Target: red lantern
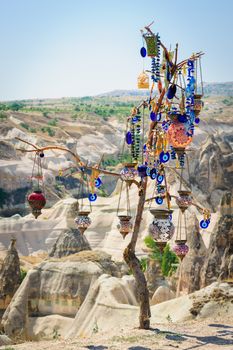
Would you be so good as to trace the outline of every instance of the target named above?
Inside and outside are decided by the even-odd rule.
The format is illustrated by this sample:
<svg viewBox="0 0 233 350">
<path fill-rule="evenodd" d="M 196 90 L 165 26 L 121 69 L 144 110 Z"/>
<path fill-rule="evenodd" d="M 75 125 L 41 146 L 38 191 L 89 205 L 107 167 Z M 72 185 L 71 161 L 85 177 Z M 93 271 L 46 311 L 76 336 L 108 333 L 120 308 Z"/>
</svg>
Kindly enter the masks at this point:
<svg viewBox="0 0 233 350">
<path fill-rule="evenodd" d="M 29 204 L 32 209 L 32 213 L 36 219 L 39 215 L 41 215 L 41 208 L 42 210 L 46 203 L 46 200 L 42 192 L 43 191 L 37 190 L 32 193 L 28 195 L 27 199 Z"/>
<path fill-rule="evenodd" d="M 177 121 L 173 123 L 169 126 L 167 136 L 168 134 L 168 141 L 175 149 L 180 148 L 184 149 L 186 146 L 192 142 L 192 137 L 187 135 L 186 131 L 185 126 L 184 124 Z"/>
</svg>

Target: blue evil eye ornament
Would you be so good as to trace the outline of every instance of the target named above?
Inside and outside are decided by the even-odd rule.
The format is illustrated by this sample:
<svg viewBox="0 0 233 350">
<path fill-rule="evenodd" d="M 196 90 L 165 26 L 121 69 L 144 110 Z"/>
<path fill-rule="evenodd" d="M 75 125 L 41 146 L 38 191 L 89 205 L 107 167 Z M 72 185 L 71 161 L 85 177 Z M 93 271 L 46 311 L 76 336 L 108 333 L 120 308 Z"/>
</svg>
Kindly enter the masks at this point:
<svg viewBox="0 0 233 350">
<path fill-rule="evenodd" d="M 150 170 L 152 170 L 148 167 L 147 166 L 146 172 L 147 176 L 150 176 Z"/>
<path fill-rule="evenodd" d="M 157 183 L 160 184 L 163 182 L 164 176 L 160 174 L 158 174 L 157 177 Z"/>
<path fill-rule="evenodd" d="M 141 177 L 146 177 L 147 175 L 147 166 L 143 164 L 141 165 L 139 165 L 137 171 L 138 169 L 138 175 Z"/>
<path fill-rule="evenodd" d="M 178 121 L 182 123 L 186 123 L 187 121 L 187 116 L 185 114 L 181 115 L 183 114 L 179 114 L 178 117 Z"/>
<path fill-rule="evenodd" d="M 132 135 L 130 131 L 129 130 L 126 134 L 126 142 L 128 145 L 132 144 Z"/>
<path fill-rule="evenodd" d="M 95 179 L 95 187 L 98 188 L 102 185 L 102 182 L 100 178 L 98 177 L 99 178 Z"/>
<path fill-rule="evenodd" d="M 134 124 L 138 122 L 139 119 L 138 116 L 134 116 L 132 119 L 132 123 Z"/>
<path fill-rule="evenodd" d="M 151 121 L 156 121 L 156 113 L 154 113 L 153 111 L 150 113 L 150 117 Z"/>
<path fill-rule="evenodd" d="M 156 203 L 159 205 L 163 204 L 163 198 L 158 196 L 158 197 L 155 198 Z"/>
<path fill-rule="evenodd" d="M 167 98 L 170 99 L 171 99 L 175 96 L 176 92 L 176 85 L 174 84 L 172 85 L 168 88 L 167 94 Z"/>
<path fill-rule="evenodd" d="M 196 117 L 198 118 L 195 118 L 195 123 L 198 124 L 200 123 L 200 118 Z"/>
<path fill-rule="evenodd" d="M 160 157 L 160 162 L 163 163 L 165 163 L 169 161 L 170 157 L 170 156 L 169 152 L 164 152 L 163 150 L 160 154 L 159 159 Z"/>
<path fill-rule="evenodd" d="M 210 221 L 208 220 L 201 220 L 200 223 L 200 227 L 203 229 L 207 229 L 209 225 Z"/>
<path fill-rule="evenodd" d="M 97 197 L 98 196 L 94 193 L 95 194 L 90 193 L 88 197 L 90 202 L 92 202 L 96 201 Z"/>
<path fill-rule="evenodd" d="M 156 116 L 156 120 L 158 123 L 161 119 L 162 118 L 161 113 L 158 113 Z"/>
<path fill-rule="evenodd" d="M 140 49 L 140 53 L 143 58 L 146 57 L 147 52 L 145 47 L 143 47 Z"/>
<path fill-rule="evenodd" d="M 151 169 L 150 172 L 150 178 L 153 180 L 155 180 L 157 176 L 157 170 L 155 169 Z"/>
</svg>

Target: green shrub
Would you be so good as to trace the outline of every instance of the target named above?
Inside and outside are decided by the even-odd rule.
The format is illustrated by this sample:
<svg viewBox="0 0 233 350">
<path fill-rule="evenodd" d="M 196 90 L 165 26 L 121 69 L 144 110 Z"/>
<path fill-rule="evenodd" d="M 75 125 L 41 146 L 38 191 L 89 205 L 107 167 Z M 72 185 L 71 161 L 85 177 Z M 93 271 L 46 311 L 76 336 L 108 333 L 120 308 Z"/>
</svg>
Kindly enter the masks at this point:
<svg viewBox="0 0 233 350">
<path fill-rule="evenodd" d="M 153 238 L 151 236 L 147 236 L 144 240 L 145 243 L 147 247 L 151 249 L 152 251 L 150 254 L 150 258 L 155 260 L 159 262 L 162 272 L 163 276 L 169 276 L 176 271 L 179 260 L 175 253 L 171 250 L 169 245 L 168 243 L 161 254 L 161 252 Z"/>
<path fill-rule="evenodd" d="M 58 120 L 59 119 L 55 118 L 51 120 L 48 122 L 48 125 L 53 126 L 57 126 Z"/>
<path fill-rule="evenodd" d="M 17 111 L 25 107 L 26 106 L 22 103 L 18 102 L 12 102 L 8 104 L 9 109 L 13 111 Z"/>
<path fill-rule="evenodd" d="M 6 120 L 7 118 L 7 114 L 3 112 L 0 112 L 0 121 Z"/>
<path fill-rule="evenodd" d="M 20 122 L 20 126 L 26 129 L 27 130 L 29 130 L 30 127 L 28 123 L 26 123 L 22 122 L 21 124 Z"/>
<path fill-rule="evenodd" d="M 22 283 L 22 282 L 26 276 L 27 275 L 27 271 L 23 270 L 25 269 L 20 269 L 20 283 Z"/>
</svg>

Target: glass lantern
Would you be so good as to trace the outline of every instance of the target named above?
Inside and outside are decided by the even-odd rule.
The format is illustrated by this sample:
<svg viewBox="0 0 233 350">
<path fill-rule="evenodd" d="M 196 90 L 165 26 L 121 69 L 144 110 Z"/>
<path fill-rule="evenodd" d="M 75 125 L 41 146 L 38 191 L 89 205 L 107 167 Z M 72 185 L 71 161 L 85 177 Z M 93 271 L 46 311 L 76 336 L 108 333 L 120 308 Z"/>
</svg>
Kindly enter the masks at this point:
<svg viewBox="0 0 233 350">
<path fill-rule="evenodd" d="M 178 206 L 181 210 L 183 213 L 190 205 L 191 207 L 192 203 L 191 191 L 185 190 L 181 190 L 177 192 L 179 193 L 179 195 L 176 199 L 176 202 Z"/>
<path fill-rule="evenodd" d="M 187 244 L 186 245 L 186 240 L 177 240 L 176 239 L 175 244 L 172 248 L 173 252 L 180 258 L 181 262 L 185 256 L 186 256 L 189 251 L 189 248 Z"/>
<path fill-rule="evenodd" d="M 80 211 L 76 219 L 75 218 L 75 223 L 76 223 L 78 228 L 82 234 L 84 233 L 87 228 L 91 225 L 91 220 L 88 215 L 91 213 L 88 211 Z"/>
<path fill-rule="evenodd" d="M 129 181 L 134 179 L 138 174 L 137 169 L 135 169 L 135 163 L 126 163 L 125 165 L 124 163 L 124 168 L 121 170 L 120 175 L 121 179 L 124 181 Z"/>
<path fill-rule="evenodd" d="M 172 214 L 172 210 L 160 209 L 151 209 L 150 211 L 151 213 L 154 217 L 153 221 L 150 225 L 149 227 L 149 231 L 152 236 L 157 243 L 162 243 L 166 245 L 167 242 L 173 237 L 175 230 L 175 228 L 173 224 L 170 219 L 170 215 Z"/>
<path fill-rule="evenodd" d="M 120 233 L 122 234 L 123 238 L 125 238 L 127 234 L 131 232 L 133 227 L 131 220 L 132 217 L 128 215 L 119 215 L 118 217 L 120 221 L 117 227 Z"/>
</svg>

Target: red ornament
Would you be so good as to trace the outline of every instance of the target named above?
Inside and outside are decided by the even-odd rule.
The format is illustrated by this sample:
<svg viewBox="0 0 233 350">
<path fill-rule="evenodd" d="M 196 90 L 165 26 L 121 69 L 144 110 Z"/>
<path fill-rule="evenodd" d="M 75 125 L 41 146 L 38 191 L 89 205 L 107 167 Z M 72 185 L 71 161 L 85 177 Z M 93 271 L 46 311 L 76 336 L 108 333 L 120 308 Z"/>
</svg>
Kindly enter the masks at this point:
<svg viewBox="0 0 233 350">
<path fill-rule="evenodd" d="M 192 137 L 187 135 L 186 131 L 185 126 L 184 124 L 177 121 L 176 121 L 169 126 L 167 136 L 168 134 L 168 142 L 175 148 L 184 148 L 189 144 L 192 142 Z"/>
<path fill-rule="evenodd" d="M 28 202 L 32 209 L 32 213 L 36 219 L 39 215 L 41 215 L 41 208 L 42 210 L 46 203 L 46 200 L 42 192 L 43 191 L 37 190 L 30 194 L 29 194 L 27 198 Z"/>
</svg>

